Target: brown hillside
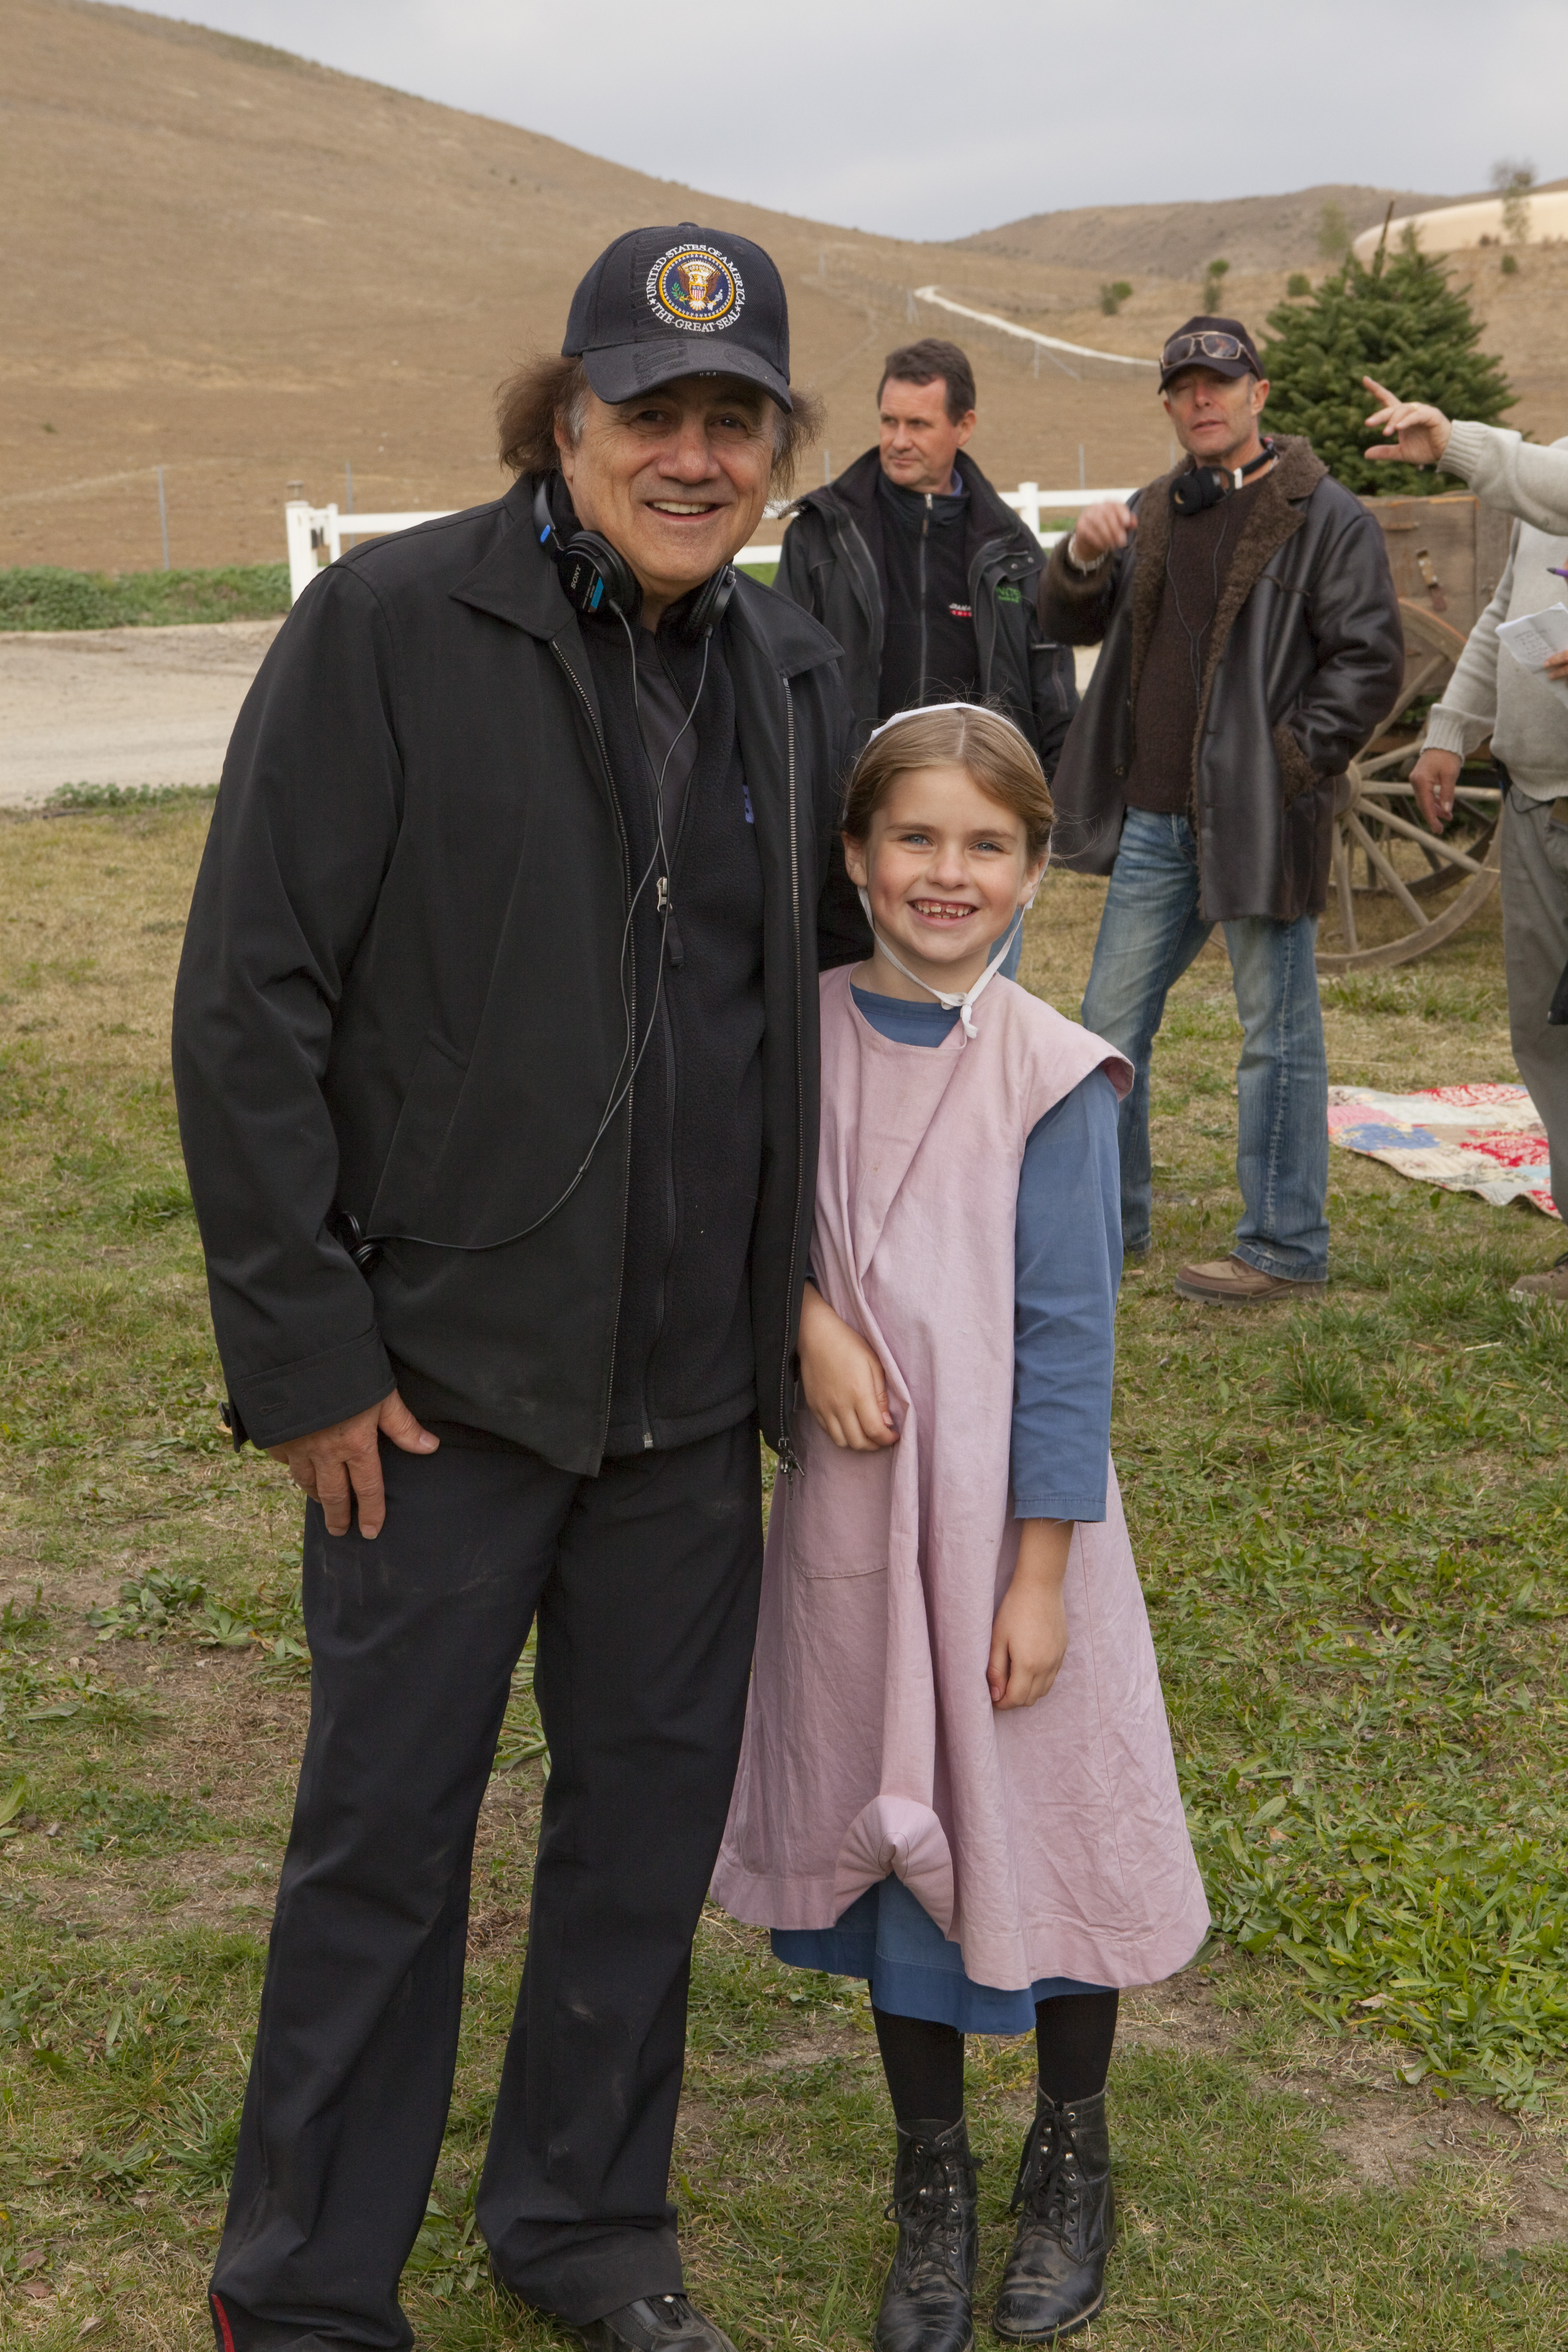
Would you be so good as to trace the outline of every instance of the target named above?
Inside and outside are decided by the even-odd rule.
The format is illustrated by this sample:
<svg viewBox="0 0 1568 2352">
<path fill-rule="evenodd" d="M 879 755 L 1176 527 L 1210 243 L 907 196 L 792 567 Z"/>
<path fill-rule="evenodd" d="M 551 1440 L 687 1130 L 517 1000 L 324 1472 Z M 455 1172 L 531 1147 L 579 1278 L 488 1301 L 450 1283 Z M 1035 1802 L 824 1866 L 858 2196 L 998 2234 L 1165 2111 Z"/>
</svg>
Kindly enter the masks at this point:
<svg viewBox="0 0 1568 2352">
<path fill-rule="evenodd" d="M 1399 216 L 1460 200 L 1357 185 L 1326 184 L 1289 194 L 1202 203 L 1089 207 L 1035 215 L 956 242 L 956 249 L 1122 274 L 1142 273 L 1186 279 L 1201 277 L 1211 258 L 1225 257 L 1236 271 L 1282 271 L 1310 266 L 1319 259 L 1316 239 L 1321 212 L 1330 202 L 1340 205 L 1352 235 L 1384 217 L 1391 200 Z"/>
<path fill-rule="evenodd" d="M 1097 252 L 1080 234 L 1068 259 L 967 245 L 909 245 L 806 222 L 648 178 L 527 131 L 403 95 L 229 37 L 82 0 L 0 0 L 0 562 L 154 565 L 160 558 L 154 467 L 165 467 L 172 560 L 178 566 L 281 556 L 281 501 L 295 478 L 318 500 L 341 496 L 348 459 L 360 509 L 458 505 L 495 495 L 489 397 L 506 366 L 531 347 L 556 347 L 573 283 L 609 237 L 639 221 L 693 219 L 754 236 L 776 255 L 790 289 L 797 377 L 824 394 L 835 469 L 868 443 L 880 353 L 913 331 L 957 332 L 974 352 L 983 399 L 976 455 L 997 481 L 1076 482 L 1081 449 L 1089 483 L 1142 479 L 1165 464 L 1169 437 L 1148 376 L 1089 367 L 1071 375 L 1013 341 L 925 310 L 912 331 L 910 289 L 922 284 L 1079 342 L 1148 355 L 1196 295 L 1119 261 L 1138 289 L 1118 320 L 1099 315 Z M 1519 417 L 1540 432 L 1567 429 L 1568 255 L 1541 254 L 1507 282 L 1484 260 L 1473 271 L 1504 357 L 1528 396 Z M 1282 269 L 1243 270 L 1236 248 L 1227 299 L 1255 320 L 1283 293 Z"/>
</svg>

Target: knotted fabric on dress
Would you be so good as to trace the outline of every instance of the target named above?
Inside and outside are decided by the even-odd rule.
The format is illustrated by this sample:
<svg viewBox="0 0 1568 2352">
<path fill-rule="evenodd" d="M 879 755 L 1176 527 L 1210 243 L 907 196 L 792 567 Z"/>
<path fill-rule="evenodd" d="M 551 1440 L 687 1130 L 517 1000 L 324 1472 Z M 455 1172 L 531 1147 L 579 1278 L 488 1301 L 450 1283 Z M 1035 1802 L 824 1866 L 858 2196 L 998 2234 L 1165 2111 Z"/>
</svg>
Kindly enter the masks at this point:
<svg viewBox="0 0 1568 2352">
<path fill-rule="evenodd" d="M 802 1406 L 794 1433 L 801 1470 L 777 1482 L 767 1542 L 761 1620 L 740 1771 L 712 1892 L 735 1917 L 772 1928 L 829 1927 L 865 1888 L 895 1873 L 962 1951 L 966 1974 L 980 1984 L 1011 1990 L 1058 1975 L 1107 1987 L 1157 1981 L 1185 1963 L 1202 1940 L 1209 1917 L 1184 1820 L 1148 1622 L 1112 1469 L 1105 1522 L 1076 1528 L 1064 1587 L 1069 1648 L 1053 1689 L 1031 1708 L 996 1713 L 985 1682 L 993 1619 L 1016 1562 L 1019 1531 L 1009 1499 L 1016 1198 L 1026 1141 L 1039 1118 L 1100 1066 L 1124 1097 L 1132 1073 L 1113 1049 L 1009 982 L 994 981 L 975 1010 L 976 1035 L 955 1029 L 936 1049 L 884 1039 L 855 1007 L 847 967 L 822 978 L 822 1121 L 812 1264 L 821 1293 L 881 1358 L 900 1443 L 872 1454 L 837 1449 Z"/>
</svg>

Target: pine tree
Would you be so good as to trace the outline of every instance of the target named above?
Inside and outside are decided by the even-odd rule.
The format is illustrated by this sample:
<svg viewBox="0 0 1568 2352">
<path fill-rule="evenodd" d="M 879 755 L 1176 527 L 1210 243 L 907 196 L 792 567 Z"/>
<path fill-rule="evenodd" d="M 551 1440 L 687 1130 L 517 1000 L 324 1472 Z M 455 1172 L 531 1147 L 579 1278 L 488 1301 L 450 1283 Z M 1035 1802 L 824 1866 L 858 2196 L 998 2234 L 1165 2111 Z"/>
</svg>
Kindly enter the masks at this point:
<svg viewBox="0 0 1568 2352">
<path fill-rule="evenodd" d="M 1434 403 L 1449 415 L 1494 424 L 1515 403 L 1499 361 L 1476 350 L 1481 329 L 1441 262 L 1424 254 L 1409 230 L 1396 250 L 1381 247 L 1369 268 L 1348 255 L 1342 268 L 1321 282 L 1310 300 L 1282 305 L 1268 315 L 1272 337 L 1259 354 L 1271 386 L 1266 423 L 1277 431 L 1304 436 L 1338 480 L 1360 494 L 1429 495 L 1453 486 L 1439 472 L 1400 463 L 1369 463 L 1363 453 L 1373 438 L 1363 421 L 1375 404 L 1361 383 L 1370 374 L 1400 397 Z"/>
</svg>

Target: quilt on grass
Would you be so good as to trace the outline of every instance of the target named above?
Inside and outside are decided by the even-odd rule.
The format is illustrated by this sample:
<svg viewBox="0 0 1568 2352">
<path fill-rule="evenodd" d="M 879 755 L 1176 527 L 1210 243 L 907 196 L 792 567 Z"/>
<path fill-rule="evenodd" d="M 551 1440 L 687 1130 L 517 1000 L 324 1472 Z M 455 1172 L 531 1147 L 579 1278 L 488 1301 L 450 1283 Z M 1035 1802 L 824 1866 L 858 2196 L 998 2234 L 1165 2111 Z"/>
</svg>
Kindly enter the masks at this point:
<svg viewBox="0 0 1568 2352">
<path fill-rule="evenodd" d="M 1382 1161 L 1405 1176 L 1447 1189 L 1471 1192 L 1500 1206 L 1522 1197 L 1550 1216 L 1561 1215 L 1551 1195 L 1548 1145 L 1544 1128 L 1526 1088 L 1519 1085 L 1477 1084 L 1445 1087 L 1401 1095 L 1342 1087 L 1329 1088 L 1329 1130 L 1332 1142 Z"/>
</svg>

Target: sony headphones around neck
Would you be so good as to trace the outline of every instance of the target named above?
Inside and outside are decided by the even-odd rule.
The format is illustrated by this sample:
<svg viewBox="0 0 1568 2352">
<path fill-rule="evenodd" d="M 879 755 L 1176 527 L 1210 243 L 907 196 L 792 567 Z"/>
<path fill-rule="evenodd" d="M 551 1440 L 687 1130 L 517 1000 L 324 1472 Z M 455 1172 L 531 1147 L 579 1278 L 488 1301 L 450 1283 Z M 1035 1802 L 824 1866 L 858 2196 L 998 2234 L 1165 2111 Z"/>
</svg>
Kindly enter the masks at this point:
<svg viewBox="0 0 1568 2352">
<path fill-rule="evenodd" d="M 1171 488 L 1171 507 L 1177 516 L 1190 516 L 1210 509 L 1235 490 L 1242 488 L 1249 477 L 1269 463 L 1277 453 L 1273 440 L 1265 440 L 1259 456 L 1233 474 L 1228 469 L 1212 466 L 1196 467 L 1173 478 Z"/>
<path fill-rule="evenodd" d="M 626 620 L 637 610 L 641 593 L 632 570 L 621 553 L 600 533 L 577 528 L 564 542 L 557 531 L 550 510 L 550 477 L 542 477 L 538 483 L 533 500 L 533 524 L 538 541 L 552 556 L 564 594 L 574 609 L 583 614 L 613 614 Z M 694 643 L 706 638 L 721 621 L 735 589 L 736 574 L 727 562 L 702 583 L 676 624 L 681 639 Z"/>
</svg>

